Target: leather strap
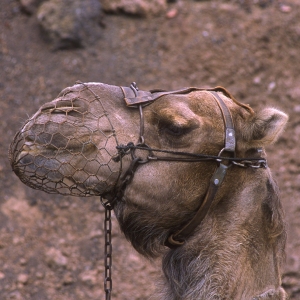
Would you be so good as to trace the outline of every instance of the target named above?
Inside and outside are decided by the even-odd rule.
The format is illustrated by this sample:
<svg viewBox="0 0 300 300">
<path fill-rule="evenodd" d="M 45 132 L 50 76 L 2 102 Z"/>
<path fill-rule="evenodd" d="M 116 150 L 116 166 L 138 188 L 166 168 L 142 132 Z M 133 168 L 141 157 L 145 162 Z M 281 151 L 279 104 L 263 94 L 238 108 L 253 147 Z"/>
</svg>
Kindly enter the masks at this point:
<svg viewBox="0 0 300 300">
<path fill-rule="evenodd" d="M 236 140 L 235 136 L 235 132 L 231 114 L 228 108 L 222 99 L 218 94 L 217 92 L 213 91 L 211 91 L 211 92 L 215 98 L 217 103 L 220 108 L 224 122 L 225 128 L 225 144 L 224 151 L 235 152 Z"/>
<path fill-rule="evenodd" d="M 134 82 L 132 87 L 127 87 L 119 86 L 122 90 L 124 95 L 124 99 L 127 106 L 130 107 L 134 106 L 135 107 L 141 104 L 148 104 L 155 101 L 163 96 L 167 95 L 176 94 L 187 94 L 194 91 L 203 91 L 218 92 L 222 92 L 226 96 L 233 99 L 232 95 L 224 88 L 219 86 L 215 88 L 207 89 L 203 88 L 191 87 L 183 88 L 178 90 L 170 91 L 158 91 L 160 90 L 152 91 L 145 91 L 137 89 L 137 88 Z"/>
<path fill-rule="evenodd" d="M 198 209 L 196 213 L 189 223 L 188 223 L 180 230 L 177 233 L 170 235 L 165 245 L 171 248 L 177 247 L 183 245 L 185 241 L 194 231 L 201 223 L 205 217 L 207 213 L 210 208 L 219 188 L 223 181 L 225 177 L 228 168 L 229 167 L 223 164 L 220 164 L 214 173 L 210 181 L 209 187 L 205 197 L 203 201 Z"/>
<path fill-rule="evenodd" d="M 128 107 L 137 106 L 141 104 L 146 104 L 150 102 L 154 101 L 152 93 L 147 91 L 142 91 L 136 90 L 136 93 L 132 88 L 128 87 L 122 87 L 121 85 L 122 92 L 123 90 L 124 98 L 125 102 Z"/>
<path fill-rule="evenodd" d="M 193 233 L 196 228 L 200 225 L 207 214 L 220 187 L 225 177 L 227 170 L 230 166 L 220 163 L 218 167 L 214 173 L 210 181 L 209 187 L 204 199 L 193 218 L 181 229 L 174 234 L 170 235 L 165 245 L 171 248 L 177 247 L 183 245 L 186 239 Z M 225 146 L 220 153 L 224 151 L 235 153 L 235 147 L 236 143 L 234 126 L 230 112 L 226 105 L 218 93 L 214 91 L 210 91 L 214 97 L 222 113 L 224 123 L 225 131 Z"/>
</svg>

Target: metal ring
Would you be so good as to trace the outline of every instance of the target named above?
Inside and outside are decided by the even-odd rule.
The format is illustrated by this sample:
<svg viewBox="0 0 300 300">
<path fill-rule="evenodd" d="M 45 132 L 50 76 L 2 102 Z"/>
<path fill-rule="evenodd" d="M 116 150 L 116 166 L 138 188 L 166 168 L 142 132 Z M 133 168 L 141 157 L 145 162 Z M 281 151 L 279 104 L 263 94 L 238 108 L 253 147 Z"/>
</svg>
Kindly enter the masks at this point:
<svg viewBox="0 0 300 300">
<path fill-rule="evenodd" d="M 225 148 L 222 148 L 218 154 L 219 157 L 223 152 L 224 150 L 225 152 Z"/>
<path fill-rule="evenodd" d="M 133 159 L 137 158 L 135 152 L 138 148 L 138 150 L 144 150 L 149 152 L 147 153 L 149 153 L 145 159 L 140 158 L 138 162 L 138 163 L 143 164 L 149 162 L 149 157 L 150 157 L 154 156 L 152 150 L 147 144 L 143 143 L 138 143 L 131 151 L 132 160 Z"/>
<path fill-rule="evenodd" d="M 226 164 L 227 166 L 228 167 L 232 166 L 232 162 L 231 159 L 226 159 L 226 157 L 221 157 L 221 154 L 225 151 L 227 151 L 233 153 L 233 157 L 235 157 L 235 152 L 230 151 L 228 150 L 224 147 L 225 148 L 222 148 L 218 154 L 218 157 L 220 157 L 215 160 L 219 163 L 223 163 L 224 164 L 223 160 L 224 162 L 224 160 L 228 162 Z"/>
</svg>

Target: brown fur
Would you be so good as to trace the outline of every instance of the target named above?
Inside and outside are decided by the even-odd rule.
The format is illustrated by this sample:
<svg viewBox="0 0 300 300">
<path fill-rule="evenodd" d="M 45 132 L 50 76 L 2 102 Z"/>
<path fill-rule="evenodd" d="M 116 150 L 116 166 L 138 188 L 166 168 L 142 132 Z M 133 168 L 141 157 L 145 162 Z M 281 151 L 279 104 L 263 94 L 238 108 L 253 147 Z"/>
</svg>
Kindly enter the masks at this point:
<svg viewBox="0 0 300 300">
<path fill-rule="evenodd" d="M 165 276 L 165 287 L 162 298 L 168 300 L 253 299 L 286 299 L 286 295 L 281 287 L 280 268 L 284 253 L 285 237 L 283 214 L 276 186 L 269 169 L 246 169 L 235 166 L 230 168 L 209 212 L 201 225 L 183 246 L 171 250 L 165 248 L 164 243 L 169 235 L 179 229 L 192 217 L 199 206 L 207 190 L 209 181 L 216 166 L 216 162 L 185 163 L 181 162 L 150 162 L 137 168 L 132 182 L 125 190 L 124 197 L 117 202 L 115 212 L 122 230 L 137 251 L 148 257 L 163 256 L 163 269 Z M 164 96 L 152 104 L 144 108 L 145 124 L 145 142 L 153 148 L 217 155 L 223 147 L 224 139 L 224 124 L 219 108 L 208 91 L 196 91 L 185 95 L 172 95 Z M 231 112 L 237 133 L 237 157 L 265 156 L 264 151 L 258 153 L 257 148 L 261 148 L 276 141 L 287 121 L 287 116 L 279 110 L 268 108 L 256 114 L 248 107 L 219 93 Z M 137 142 L 139 130 L 139 119 L 137 110 L 125 107 L 121 90 L 117 87 L 100 84 L 89 84 L 89 86 L 100 98 L 116 131 L 116 135 L 119 143 Z M 80 84 L 64 91 L 60 96 L 89 99 L 84 109 L 78 101 L 79 106 L 84 111 L 93 111 L 93 116 L 97 116 L 99 103 L 92 98 L 88 90 L 83 91 Z M 112 193 L 116 176 L 111 176 L 108 180 L 106 171 L 100 170 L 98 176 L 108 183 L 105 187 L 98 185 L 98 192 Z M 97 127 L 92 118 L 78 118 L 76 122 L 86 122 L 89 127 Z M 123 158 L 122 173 L 126 170 L 130 163 L 130 155 Z M 105 148 L 111 153 L 116 152 L 114 143 L 109 143 Z M 77 139 L 85 139 L 85 132 L 77 131 Z M 39 147 L 30 146 L 28 152 L 40 151 Z M 118 163 L 110 161 L 110 169 L 116 169 Z M 103 124 L 103 131 L 110 132 L 109 124 Z M 43 111 L 39 111 L 38 115 L 43 119 Z M 89 151 L 97 152 L 96 148 Z M 101 144 L 101 135 L 98 140 Z"/>
</svg>

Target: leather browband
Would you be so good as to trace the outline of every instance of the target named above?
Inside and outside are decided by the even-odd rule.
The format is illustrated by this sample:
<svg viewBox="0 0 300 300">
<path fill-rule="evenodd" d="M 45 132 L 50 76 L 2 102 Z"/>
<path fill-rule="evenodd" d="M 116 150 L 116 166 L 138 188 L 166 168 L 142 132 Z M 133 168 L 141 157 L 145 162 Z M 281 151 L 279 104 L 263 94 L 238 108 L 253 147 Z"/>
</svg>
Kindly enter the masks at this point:
<svg viewBox="0 0 300 300">
<path fill-rule="evenodd" d="M 125 87 L 121 86 L 126 104 L 129 107 L 148 104 L 155 101 L 161 97 L 166 95 L 179 94 L 187 94 L 194 91 L 203 91 L 218 92 L 222 92 L 226 97 L 232 98 L 231 94 L 224 88 L 219 86 L 209 89 L 193 87 L 183 88 L 178 90 L 170 91 L 163 91 L 157 90 L 152 92 L 150 91 L 145 91 L 137 89 L 136 84 L 132 83 L 130 87 Z"/>
</svg>

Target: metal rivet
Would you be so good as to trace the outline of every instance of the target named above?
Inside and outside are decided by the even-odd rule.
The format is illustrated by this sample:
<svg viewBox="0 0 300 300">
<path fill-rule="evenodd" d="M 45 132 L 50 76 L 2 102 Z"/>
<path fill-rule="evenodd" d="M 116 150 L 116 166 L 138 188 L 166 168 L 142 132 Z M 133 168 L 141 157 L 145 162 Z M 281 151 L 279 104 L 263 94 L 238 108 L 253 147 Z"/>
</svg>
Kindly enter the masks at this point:
<svg viewBox="0 0 300 300">
<path fill-rule="evenodd" d="M 229 135 L 230 137 L 234 135 L 230 132 Z"/>
<path fill-rule="evenodd" d="M 214 182 L 215 185 L 218 185 L 219 183 L 219 179 L 215 179 Z"/>
</svg>

